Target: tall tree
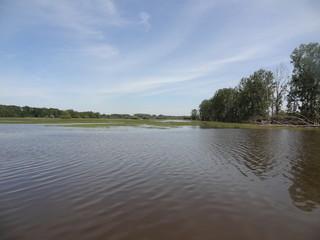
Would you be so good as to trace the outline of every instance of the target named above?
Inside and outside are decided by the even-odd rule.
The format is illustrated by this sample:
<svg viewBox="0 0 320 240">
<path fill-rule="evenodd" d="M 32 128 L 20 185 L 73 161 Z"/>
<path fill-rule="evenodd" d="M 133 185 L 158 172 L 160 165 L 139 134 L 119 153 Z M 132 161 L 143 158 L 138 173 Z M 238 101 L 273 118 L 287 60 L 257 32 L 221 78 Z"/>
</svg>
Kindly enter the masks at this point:
<svg viewBox="0 0 320 240">
<path fill-rule="evenodd" d="M 319 43 L 311 43 L 307 44 L 302 44 L 292 52 L 291 56 L 291 62 L 294 66 L 291 83 L 290 81 L 289 105 L 292 104 L 292 101 L 298 101 L 301 114 L 306 117 L 310 119 L 314 119 L 319 110 L 320 88 L 320 47 Z"/>
<path fill-rule="evenodd" d="M 238 108 L 238 91 L 232 88 L 224 88 L 218 90 L 210 101 L 211 101 L 212 113 L 213 120 L 217 121 L 230 122 L 235 122 L 239 120 L 238 117 L 239 113 Z"/>
<path fill-rule="evenodd" d="M 205 100 L 202 101 L 199 107 L 200 120 L 201 119 L 203 121 L 208 121 L 212 120 L 212 109 L 211 105 L 212 105 L 210 100 L 205 99 Z"/>
<path fill-rule="evenodd" d="M 273 100 L 272 105 L 272 114 L 274 115 L 278 115 L 281 109 L 281 108 L 283 101 L 284 96 L 287 91 L 289 79 L 289 71 L 285 64 L 281 63 L 275 69 L 273 73 L 274 75 L 274 80 L 272 96 Z"/>
<path fill-rule="evenodd" d="M 191 119 L 194 120 L 198 120 L 199 118 L 199 114 L 197 109 L 192 109 L 191 114 Z"/>
<path fill-rule="evenodd" d="M 265 116 L 267 115 L 272 102 L 273 76 L 272 72 L 261 69 L 253 73 L 249 78 L 243 78 L 238 86 L 239 95 L 239 99 L 240 117 L 242 121 L 246 121 L 254 117 L 261 116 Z"/>
</svg>

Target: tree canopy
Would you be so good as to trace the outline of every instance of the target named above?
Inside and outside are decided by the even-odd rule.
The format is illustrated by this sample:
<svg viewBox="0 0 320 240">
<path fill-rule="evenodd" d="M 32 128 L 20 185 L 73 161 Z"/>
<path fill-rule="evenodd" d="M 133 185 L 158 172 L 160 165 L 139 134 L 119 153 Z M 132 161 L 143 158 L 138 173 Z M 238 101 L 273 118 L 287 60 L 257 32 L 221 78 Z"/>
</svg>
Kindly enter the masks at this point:
<svg viewBox="0 0 320 240">
<path fill-rule="evenodd" d="M 290 83 L 289 106 L 295 106 L 291 110 L 295 111 L 298 107 L 301 114 L 306 117 L 310 119 L 314 119 L 317 114 L 319 114 L 320 95 L 320 47 L 319 43 L 310 43 L 308 44 L 301 44 L 298 49 L 297 47 L 293 52 L 290 57 L 294 68 L 293 69 L 292 79 Z"/>
<path fill-rule="evenodd" d="M 120 119 L 118 118 L 125 119 L 175 119 L 179 120 L 184 119 L 190 119 L 190 116 L 184 116 L 158 115 L 153 115 L 149 114 L 139 113 L 133 115 L 127 114 L 102 114 L 98 112 L 87 111 L 81 112 L 76 111 L 72 109 L 64 110 L 60 110 L 56 108 L 41 108 L 25 106 L 23 107 L 12 105 L 0 105 L 0 117 L 21 117 L 44 118 L 60 118 L 64 119 L 77 118 L 100 119 L 98 118 Z"/>
<path fill-rule="evenodd" d="M 227 122 L 239 122 L 246 121 L 256 116 L 266 116 L 272 102 L 273 76 L 272 72 L 260 69 L 247 78 L 242 78 L 237 87 L 233 88 L 226 88 L 217 90 L 212 98 L 208 100 L 204 100 L 200 105 L 200 116 L 202 120 L 207 120 Z"/>
<path fill-rule="evenodd" d="M 293 70 L 290 82 L 289 79 L 289 74 L 286 67 L 281 63 L 274 72 L 269 71 L 262 69 L 256 71 L 248 77 L 242 78 L 239 83 L 235 88 L 225 88 L 217 90 L 212 98 L 203 100 L 199 106 L 200 118 L 206 121 L 239 122 L 243 122 L 257 118 L 265 118 L 271 115 L 276 115 L 280 114 L 283 101 L 286 97 L 288 103 L 287 108 L 287 112 L 298 116 L 301 115 L 305 118 L 314 121 L 318 121 L 320 113 L 320 47 L 319 43 L 311 43 L 307 44 L 302 44 L 290 54 Z"/>
<path fill-rule="evenodd" d="M 267 116 L 269 108 L 272 102 L 272 94 L 273 82 L 274 78 L 272 72 L 261 69 L 252 74 L 249 78 L 243 78 L 240 82 L 238 86 L 239 98 L 239 102 L 240 120 L 244 121 L 248 120 L 253 117 L 260 116 L 264 117 Z"/>
</svg>

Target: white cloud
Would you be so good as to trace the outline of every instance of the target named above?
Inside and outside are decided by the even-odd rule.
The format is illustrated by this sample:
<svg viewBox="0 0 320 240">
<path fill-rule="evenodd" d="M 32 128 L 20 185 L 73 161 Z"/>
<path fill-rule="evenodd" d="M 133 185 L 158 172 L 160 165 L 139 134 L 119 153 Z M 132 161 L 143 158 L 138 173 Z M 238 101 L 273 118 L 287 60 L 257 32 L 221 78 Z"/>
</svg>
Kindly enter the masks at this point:
<svg viewBox="0 0 320 240">
<path fill-rule="evenodd" d="M 43 25 L 47 24 L 58 27 L 63 28 L 69 31 L 61 33 L 67 35 L 77 34 L 77 37 L 88 38 L 101 38 L 106 27 L 115 26 L 130 26 L 136 23 L 136 21 L 131 21 L 122 16 L 118 11 L 116 5 L 113 0 L 79 0 L 75 1 L 63 0 L 48 1 L 44 0 L 32 0 L 28 1 L 22 1 L 14 2 L 7 6 L 13 10 L 15 14 L 20 15 L 20 19 L 24 19 L 25 23 L 24 24 L 28 22 L 28 26 L 35 25 Z M 149 26 L 149 15 L 143 12 L 140 16 L 142 24 Z"/>
<path fill-rule="evenodd" d="M 116 7 L 112 0 L 107 0 L 103 1 L 103 5 L 106 7 L 107 14 L 108 13 L 112 15 L 116 15 L 118 14 L 117 11 Z"/>
<path fill-rule="evenodd" d="M 107 59 L 114 56 L 118 55 L 118 50 L 115 48 L 111 46 L 107 45 L 93 45 L 91 46 L 85 47 L 76 51 L 81 55 L 85 55 L 102 59 Z"/>
<path fill-rule="evenodd" d="M 223 68 L 225 68 L 231 64 L 244 62 L 252 60 L 268 51 L 268 47 L 256 46 L 252 46 L 245 48 L 231 56 L 213 60 L 211 59 L 203 60 L 196 63 L 193 61 L 187 60 L 179 67 L 172 65 L 169 66 L 165 65 L 156 72 L 142 73 L 144 76 L 141 75 L 129 74 L 129 77 L 123 77 L 119 76 L 119 79 L 105 71 L 106 77 L 105 82 L 100 76 L 99 87 L 95 88 L 93 85 L 85 90 L 90 92 L 91 95 L 120 95 L 130 93 L 141 93 L 151 91 L 158 94 L 161 92 L 168 92 L 168 89 L 172 89 L 172 84 L 186 82 L 190 83 L 192 81 L 199 79 L 199 80 L 206 77 L 219 72 Z M 126 72 L 130 73 L 131 69 L 127 69 Z M 76 90 L 80 93 L 83 89 Z M 153 95 L 153 93 L 149 93 L 149 95 Z"/>
<path fill-rule="evenodd" d="M 141 24 L 145 26 L 148 31 L 150 27 L 151 26 L 149 21 L 150 15 L 145 12 L 140 12 L 139 15 L 141 20 L 140 23 Z"/>
<path fill-rule="evenodd" d="M 172 53 L 180 47 L 192 34 L 198 28 L 197 24 L 201 21 L 203 16 L 210 13 L 210 12 L 215 6 L 215 1 L 208 0 L 198 0 L 196 1 L 190 1 L 181 9 L 177 10 L 175 14 L 174 21 L 169 23 L 167 28 L 161 30 L 162 32 L 159 38 L 154 41 L 149 42 L 147 45 L 143 45 L 143 49 L 139 49 L 141 50 L 136 52 L 126 57 L 131 60 L 126 62 L 126 64 L 132 66 L 137 66 L 152 62 L 158 61 L 164 58 Z M 144 25 L 148 30 L 151 26 L 150 21 L 150 14 L 145 12 L 140 12 L 140 20 L 137 24 Z M 167 22 L 166 18 L 159 21 Z M 154 28 L 155 33 L 158 29 Z"/>
<path fill-rule="evenodd" d="M 11 6 L 11 17 L 3 20 L 14 20 L 11 26 L 5 29 L 13 32 L 6 38 L 20 38 L 21 45 L 4 45 L 5 52 L 1 55 L 8 67 L 3 69 L 4 73 L 19 74 L 21 78 L 3 85 L 5 78 L 1 78 L 1 98 L 23 96 L 39 98 L 57 99 L 67 95 L 72 99 L 81 99 L 100 102 L 107 98 L 137 97 L 148 97 L 169 93 L 173 95 L 183 92 L 191 94 L 195 87 L 198 95 L 204 92 L 211 94 L 218 88 L 235 86 L 240 79 L 260 67 L 269 67 L 278 61 L 287 61 L 291 51 L 306 39 L 312 41 L 320 29 L 319 8 L 312 8 L 299 1 L 263 1 L 243 0 L 221 1 L 201 0 L 169 1 L 168 5 L 177 7 L 170 9 L 157 9 L 165 5 L 141 1 L 125 1 L 120 3 L 114 0 L 58 0 L 54 1 L 42 0 L 6 2 L 6 10 Z M 45 80 L 41 83 L 33 77 L 38 71 Z M 27 32 L 25 41 L 21 38 L 23 31 Z M 30 82 L 23 82 L 27 77 Z M 132 9 L 130 4 L 136 4 Z"/>
<path fill-rule="evenodd" d="M 187 72 L 195 72 L 204 74 L 208 74 L 219 69 L 220 68 L 229 64 L 236 63 L 252 60 L 265 53 L 269 48 L 269 46 L 251 46 L 241 50 L 240 52 L 232 56 L 214 60 L 203 62 L 197 66 L 188 68 Z M 227 52 L 226 55 L 231 53 Z"/>
</svg>

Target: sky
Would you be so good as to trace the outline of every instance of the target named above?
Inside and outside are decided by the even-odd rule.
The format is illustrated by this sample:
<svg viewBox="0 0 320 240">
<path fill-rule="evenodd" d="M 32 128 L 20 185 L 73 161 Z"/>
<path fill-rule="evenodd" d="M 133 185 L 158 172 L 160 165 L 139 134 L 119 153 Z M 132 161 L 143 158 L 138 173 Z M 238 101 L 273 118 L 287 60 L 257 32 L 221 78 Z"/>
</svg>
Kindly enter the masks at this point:
<svg viewBox="0 0 320 240">
<path fill-rule="evenodd" d="M 307 44 L 311 42 L 320 42 L 320 0 L 163 0 L 159 1 L 139 0 L 0 0 L 0 104 L 9 105 L 71 109 L 78 111 L 96 111 L 107 114 L 118 113 L 141 113 L 175 115 L 190 115 L 191 110 L 198 107 L 202 100 L 211 98 L 218 89 L 236 86 L 243 77 L 248 77 L 259 69 L 274 70 L 280 63 L 284 63 L 291 71 L 290 53 L 301 44 Z"/>
</svg>

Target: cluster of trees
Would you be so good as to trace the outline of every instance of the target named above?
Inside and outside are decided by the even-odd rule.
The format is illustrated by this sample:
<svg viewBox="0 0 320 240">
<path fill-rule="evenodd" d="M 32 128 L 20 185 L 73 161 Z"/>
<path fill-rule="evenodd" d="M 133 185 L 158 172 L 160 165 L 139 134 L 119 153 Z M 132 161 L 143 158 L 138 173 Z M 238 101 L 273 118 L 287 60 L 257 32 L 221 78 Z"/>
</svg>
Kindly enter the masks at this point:
<svg viewBox="0 0 320 240">
<path fill-rule="evenodd" d="M 77 118 L 93 118 L 97 119 L 100 118 L 117 119 L 121 118 L 122 119 L 185 119 L 189 117 L 179 116 L 155 115 L 139 113 L 133 115 L 127 114 L 112 114 L 108 115 L 97 112 L 88 111 L 82 112 L 75 111 L 71 109 L 69 110 L 61 110 L 54 108 L 40 108 L 25 106 L 23 107 L 11 105 L 0 105 L 0 117 L 24 117 L 47 118 L 60 118 L 64 119 Z"/>
<path fill-rule="evenodd" d="M 308 120 L 313 121 L 319 120 L 320 110 L 320 47 L 319 43 L 310 43 L 308 44 L 302 44 L 292 52 L 290 56 L 293 67 L 293 72 L 291 76 L 286 68 L 283 64 L 279 65 L 274 72 L 261 69 L 253 73 L 250 77 L 242 78 L 238 85 L 234 88 L 226 88 L 217 90 L 212 98 L 207 100 L 203 100 L 199 107 L 199 115 L 197 110 L 193 109 L 191 113 L 191 118 L 209 121 L 236 122 L 244 122 L 258 118 L 277 115 L 281 112 L 283 102 L 286 98 L 287 104 L 287 114 L 298 115 Z"/>
<path fill-rule="evenodd" d="M 104 114 L 100 114 L 99 112 L 94 112 L 90 111 L 82 112 L 75 111 L 71 109 L 69 110 L 61 110 L 54 108 L 40 108 L 25 106 L 23 107 L 11 105 L 0 105 L 0 117 L 25 117 L 48 118 L 62 118 L 66 119 L 71 118 L 101 118 L 106 117 L 108 116 Z"/>
</svg>

